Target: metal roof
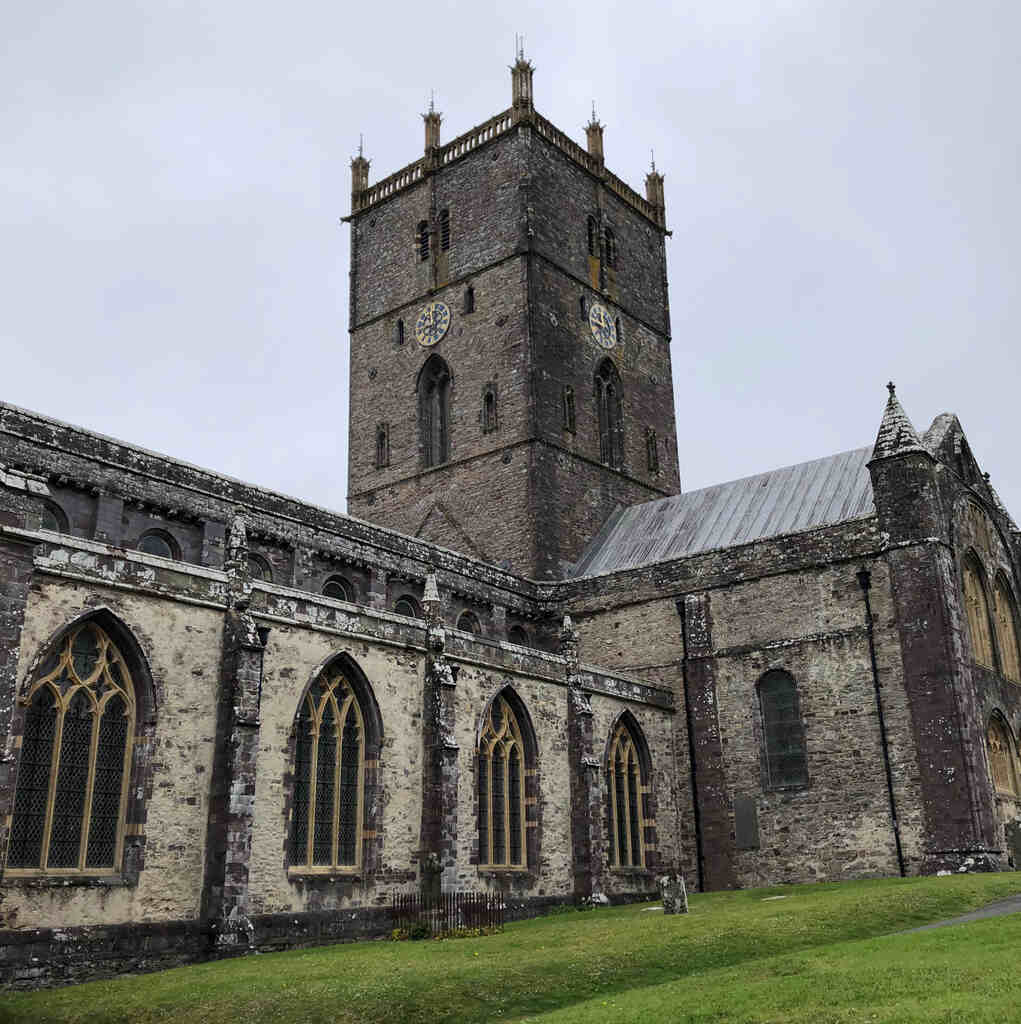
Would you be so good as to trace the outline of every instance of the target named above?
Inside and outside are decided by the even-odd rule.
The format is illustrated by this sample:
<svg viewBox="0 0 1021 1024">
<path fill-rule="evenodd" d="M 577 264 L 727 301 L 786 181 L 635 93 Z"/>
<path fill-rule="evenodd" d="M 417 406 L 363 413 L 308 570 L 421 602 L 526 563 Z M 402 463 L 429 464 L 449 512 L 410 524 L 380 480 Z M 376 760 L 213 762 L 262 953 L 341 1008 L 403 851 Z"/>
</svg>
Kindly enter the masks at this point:
<svg viewBox="0 0 1021 1024">
<path fill-rule="evenodd" d="M 585 576 L 625 569 L 832 524 L 875 513 L 868 463 L 873 454 L 870 446 L 619 510 L 608 520 L 575 567 L 572 577 Z"/>
</svg>

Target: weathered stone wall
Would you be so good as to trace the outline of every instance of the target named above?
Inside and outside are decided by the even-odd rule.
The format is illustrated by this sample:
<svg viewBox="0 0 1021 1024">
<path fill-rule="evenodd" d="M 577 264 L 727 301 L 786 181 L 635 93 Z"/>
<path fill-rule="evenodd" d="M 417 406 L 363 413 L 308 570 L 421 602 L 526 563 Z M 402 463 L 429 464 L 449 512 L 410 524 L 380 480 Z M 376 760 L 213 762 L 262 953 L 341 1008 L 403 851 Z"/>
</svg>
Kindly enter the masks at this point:
<svg viewBox="0 0 1021 1024">
<path fill-rule="evenodd" d="M 37 574 L 27 606 L 18 673 L 20 691 L 30 683 L 29 672 L 53 638 L 78 616 L 100 606 L 109 609 L 131 630 L 147 656 L 157 694 L 156 732 L 145 826 L 144 863 L 136 885 L 83 884 L 73 879 L 5 879 L 2 908 L 5 927 L 19 929 L 120 923 L 128 921 L 171 921 L 198 918 L 202 895 L 204 850 L 215 725 L 215 707 L 222 642 L 222 617 L 215 609 L 161 598 L 158 594 L 134 591 Z"/>
</svg>

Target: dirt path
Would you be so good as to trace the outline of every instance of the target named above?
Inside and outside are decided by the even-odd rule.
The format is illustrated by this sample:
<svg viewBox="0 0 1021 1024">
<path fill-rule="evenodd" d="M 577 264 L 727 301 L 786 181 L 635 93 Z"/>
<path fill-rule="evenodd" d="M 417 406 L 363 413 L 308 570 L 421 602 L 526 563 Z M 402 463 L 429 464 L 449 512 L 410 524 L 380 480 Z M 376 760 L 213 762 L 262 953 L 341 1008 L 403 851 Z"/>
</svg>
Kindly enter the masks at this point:
<svg viewBox="0 0 1021 1024">
<path fill-rule="evenodd" d="M 932 923 L 909 930 L 900 934 L 906 934 L 974 921 L 1008 914 L 1021 912 L 1021 894 L 991 903 L 986 906 L 960 916 Z"/>
</svg>

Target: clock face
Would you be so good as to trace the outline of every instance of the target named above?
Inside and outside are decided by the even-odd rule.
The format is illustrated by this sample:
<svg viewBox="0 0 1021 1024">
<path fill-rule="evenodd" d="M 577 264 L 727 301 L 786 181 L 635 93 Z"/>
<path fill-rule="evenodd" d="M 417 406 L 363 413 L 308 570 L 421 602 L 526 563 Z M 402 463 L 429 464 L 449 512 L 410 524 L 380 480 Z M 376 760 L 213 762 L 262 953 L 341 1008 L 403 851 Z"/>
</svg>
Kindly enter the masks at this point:
<svg viewBox="0 0 1021 1024">
<path fill-rule="evenodd" d="M 592 303 L 589 312 L 589 325 L 596 343 L 605 349 L 611 349 L 617 345 L 617 335 L 614 321 L 607 309 L 599 303 Z"/>
<path fill-rule="evenodd" d="M 431 347 L 435 345 L 443 338 L 449 327 L 451 320 L 449 308 L 443 302 L 431 302 L 422 308 L 415 323 L 415 336 L 419 344 L 424 347 Z"/>
</svg>

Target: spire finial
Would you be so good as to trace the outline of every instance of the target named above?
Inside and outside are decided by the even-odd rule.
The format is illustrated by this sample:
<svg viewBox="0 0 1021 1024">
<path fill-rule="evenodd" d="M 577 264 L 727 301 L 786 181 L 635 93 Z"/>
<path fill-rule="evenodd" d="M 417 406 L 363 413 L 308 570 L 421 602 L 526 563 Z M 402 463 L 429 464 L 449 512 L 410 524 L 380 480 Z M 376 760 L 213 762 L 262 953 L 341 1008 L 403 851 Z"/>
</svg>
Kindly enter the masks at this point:
<svg viewBox="0 0 1021 1024">
<path fill-rule="evenodd" d="M 596 106 L 593 98 L 591 108 L 591 119 L 593 123 L 597 123 Z"/>
<path fill-rule="evenodd" d="M 358 158 L 364 158 L 364 140 L 363 133 L 360 133 L 359 137 Z"/>
<path fill-rule="evenodd" d="M 895 397 L 895 386 L 894 382 L 890 381 L 887 385 L 888 391 L 891 397 Z"/>
<path fill-rule="evenodd" d="M 434 94 L 434 89 L 430 89 L 429 113 L 435 113 Z"/>
<path fill-rule="evenodd" d="M 654 175 L 656 172 L 656 167 L 655 162 L 654 149 L 650 148 L 651 160 L 651 170 Z"/>
<path fill-rule="evenodd" d="M 515 34 L 515 42 L 516 60 L 522 62 L 525 60 L 524 52 L 524 35 Z"/>
</svg>

